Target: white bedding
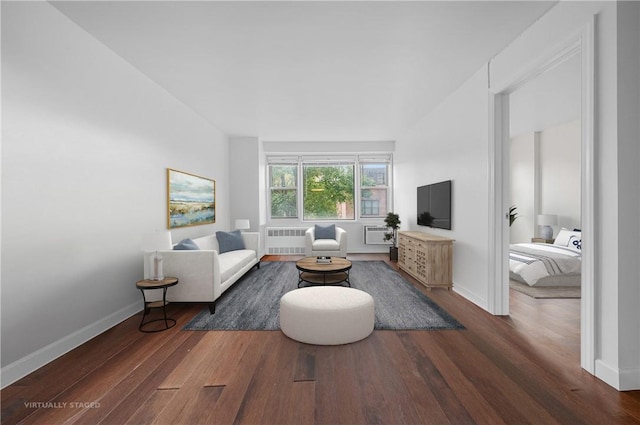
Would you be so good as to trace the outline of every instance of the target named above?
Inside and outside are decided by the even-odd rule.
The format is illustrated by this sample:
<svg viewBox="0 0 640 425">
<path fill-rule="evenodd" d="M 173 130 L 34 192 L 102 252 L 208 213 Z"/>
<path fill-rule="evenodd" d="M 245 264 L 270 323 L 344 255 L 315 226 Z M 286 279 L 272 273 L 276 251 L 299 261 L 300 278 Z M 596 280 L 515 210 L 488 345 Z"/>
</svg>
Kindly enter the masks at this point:
<svg viewBox="0 0 640 425">
<path fill-rule="evenodd" d="M 539 243 L 510 244 L 509 266 L 511 278 L 533 286 L 575 286 L 580 285 L 581 257 L 580 250 L 569 247 Z"/>
</svg>

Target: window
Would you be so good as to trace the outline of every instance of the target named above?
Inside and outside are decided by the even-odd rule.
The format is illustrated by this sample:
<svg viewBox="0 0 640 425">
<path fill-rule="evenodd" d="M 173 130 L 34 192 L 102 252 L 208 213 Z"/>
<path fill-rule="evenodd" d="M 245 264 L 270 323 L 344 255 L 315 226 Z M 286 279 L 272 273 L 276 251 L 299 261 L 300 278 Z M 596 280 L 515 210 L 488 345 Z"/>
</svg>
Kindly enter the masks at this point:
<svg viewBox="0 0 640 425">
<path fill-rule="evenodd" d="M 293 218 L 298 217 L 297 196 L 297 184 L 298 168 L 297 164 L 270 164 L 269 169 L 271 218 Z"/>
<path fill-rule="evenodd" d="M 304 214 L 303 218 L 307 220 L 328 219 L 338 220 L 355 218 L 354 201 L 354 163 L 337 164 L 325 163 L 318 164 L 310 163 L 303 163 L 303 185 L 304 191 L 303 196 Z"/>
<path fill-rule="evenodd" d="M 301 209 L 302 220 L 354 220 L 358 218 L 385 218 L 390 209 L 391 191 L 390 179 L 391 173 L 391 155 L 382 155 L 378 157 L 365 158 L 353 156 L 317 157 L 313 156 L 297 157 L 268 157 L 270 219 L 287 218 L 299 218 Z"/>
<path fill-rule="evenodd" d="M 388 182 L 389 176 L 389 164 L 378 160 L 377 162 L 363 162 L 360 166 L 360 175 L 361 217 L 386 217 L 388 210 L 388 200 L 389 186 Z"/>
<path fill-rule="evenodd" d="M 376 200 L 368 200 L 364 199 L 361 201 L 362 211 L 361 216 L 380 216 L 380 201 Z"/>
</svg>

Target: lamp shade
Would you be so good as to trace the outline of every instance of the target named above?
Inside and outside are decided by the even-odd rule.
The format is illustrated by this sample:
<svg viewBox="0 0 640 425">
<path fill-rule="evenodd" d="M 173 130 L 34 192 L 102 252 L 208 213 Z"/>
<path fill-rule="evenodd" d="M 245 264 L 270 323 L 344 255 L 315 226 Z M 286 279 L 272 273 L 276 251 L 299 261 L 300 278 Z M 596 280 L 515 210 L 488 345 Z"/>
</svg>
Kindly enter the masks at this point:
<svg viewBox="0 0 640 425">
<path fill-rule="evenodd" d="M 538 224 L 541 225 L 548 225 L 550 226 L 557 225 L 558 221 L 558 217 L 557 215 L 547 214 L 541 214 L 539 215 L 538 216 Z"/>
<path fill-rule="evenodd" d="M 241 230 L 245 230 L 250 229 L 250 220 L 248 219 L 236 219 L 235 222 L 235 229 Z"/>
<path fill-rule="evenodd" d="M 141 250 L 144 252 L 152 252 L 160 250 L 169 250 L 172 248 L 171 233 L 168 231 L 155 231 L 153 232 L 145 233 L 142 237 Z"/>
</svg>

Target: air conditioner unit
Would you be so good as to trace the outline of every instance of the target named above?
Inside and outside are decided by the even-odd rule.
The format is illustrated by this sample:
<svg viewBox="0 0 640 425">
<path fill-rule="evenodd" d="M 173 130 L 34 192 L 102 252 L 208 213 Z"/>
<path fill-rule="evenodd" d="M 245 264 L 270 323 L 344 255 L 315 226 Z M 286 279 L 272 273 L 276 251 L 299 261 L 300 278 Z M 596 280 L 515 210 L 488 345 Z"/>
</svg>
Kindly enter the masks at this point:
<svg viewBox="0 0 640 425">
<path fill-rule="evenodd" d="M 384 226 L 364 225 L 364 243 L 367 245 L 389 245 L 393 242 L 389 241 L 385 241 L 385 233 L 389 233 L 390 229 Z"/>
</svg>

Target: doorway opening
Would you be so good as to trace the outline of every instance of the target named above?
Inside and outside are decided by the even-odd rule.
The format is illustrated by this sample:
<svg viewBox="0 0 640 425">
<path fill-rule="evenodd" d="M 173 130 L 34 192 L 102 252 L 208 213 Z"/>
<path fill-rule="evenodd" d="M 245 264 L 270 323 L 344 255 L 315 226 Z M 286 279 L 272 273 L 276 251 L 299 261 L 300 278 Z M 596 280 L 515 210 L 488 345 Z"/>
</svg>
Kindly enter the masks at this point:
<svg viewBox="0 0 640 425">
<path fill-rule="evenodd" d="M 594 227 L 594 167 L 593 162 L 594 142 L 594 26 L 591 22 L 575 39 L 567 41 L 557 46 L 553 52 L 531 63 L 527 69 L 521 70 L 501 86 L 491 88 L 490 105 L 493 120 L 490 124 L 492 144 L 490 175 L 491 182 L 490 189 L 490 234 L 489 249 L 492 267 L 490 271 L 489 302 L 490 311 L 496 315 L 509 315 L 509 210 L 510 204 L 509 153 L 510 130 L 509 121 L 510 112 L 509 99 L 511 94 L 538 76 L 557 67 L 576 55 L 580 58 L 580 217 L 582 237 L 581 268 L 580 335 L 580 361 L 581 367 L 593 374 L 595 370 L 594 280 L 594 247 L 593 243 Z"/>
<path fill-rule="evenodd" d="M 581 54 L 577 53 L 530 80 L 509 94 L 509 170 L 505 175 L 509 182 L 509 310 L 511 316 L 530 331 L 525 334 L 531 336 L 531 344 L 544 344 L 560 363 L 579 363 L 580 347 L 579 333 L 580 329 L 581 255 L 581 113 L 580 108 Z"/>
</svg>

